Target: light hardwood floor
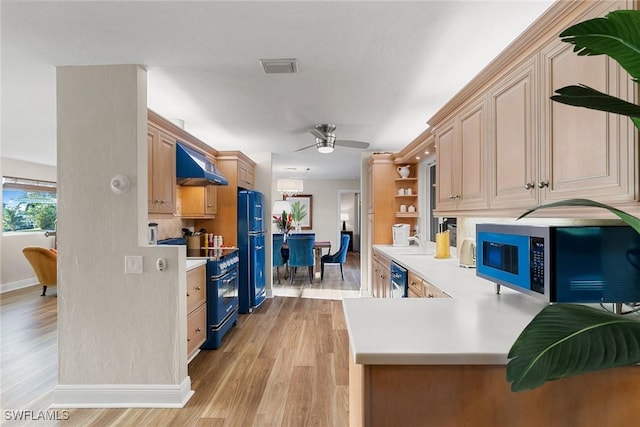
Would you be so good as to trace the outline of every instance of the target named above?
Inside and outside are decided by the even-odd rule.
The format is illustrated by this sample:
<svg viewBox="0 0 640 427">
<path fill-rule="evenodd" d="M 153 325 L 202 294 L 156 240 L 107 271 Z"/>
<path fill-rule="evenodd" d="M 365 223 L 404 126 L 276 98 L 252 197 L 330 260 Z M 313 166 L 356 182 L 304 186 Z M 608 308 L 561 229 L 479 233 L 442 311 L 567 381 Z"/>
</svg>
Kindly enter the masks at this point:
<svg viewBox="0 0 640 427">
<path fill-rule="evenodd" d="M 51 391 L 57 383 L 57 343 L 55 287 L 47 292 L 52 296 L 39 297 L 40 286 L 1 294 L 2 348 L 0 367 L 2 415 L 3 425 L 130 426 L 348 426 L 348 338 L 340 300 L 277 296 L 268 300 L 250 315 L 241 315 L 239 323 L 225 338 L 221 350 L 204 350 L 189 364 L 189 373 L 195 394 L 183 409 L 72 409 L 68 411 L 68 420 L 53 422 L 39 421 L 30 423 L 6 421 L 4 410 L 46 410 L 51 402 Z M 332 273 L 325 269 L 325 281 L 316 280 L 313 286 L 331 288 L 340 282 L 346 290 L 359 287 L 359 257 L 355 253 L 345 265 L 345 282 L 341 281 L 338 266 L 331 266 Z M 306 275 L 301 274 L 294 286 L 305 287 L 302 280 Z"/>
</svg>

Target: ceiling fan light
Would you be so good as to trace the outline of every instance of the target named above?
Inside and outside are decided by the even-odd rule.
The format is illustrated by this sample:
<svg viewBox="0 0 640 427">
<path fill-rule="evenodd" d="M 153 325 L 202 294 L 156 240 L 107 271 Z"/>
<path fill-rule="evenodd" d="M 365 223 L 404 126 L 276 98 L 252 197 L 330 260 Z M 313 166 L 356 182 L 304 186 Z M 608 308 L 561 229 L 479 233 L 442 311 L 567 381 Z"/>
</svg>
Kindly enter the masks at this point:
<svg viewBox="0 0 640 427">
<path fill-rule="evenodd" d="M 318 152 L 325 154 L 331 153 L 334 151 L 334 147 L 332 146 L 328 146 L 319 146 L 318 148 Z"/>
</svg>

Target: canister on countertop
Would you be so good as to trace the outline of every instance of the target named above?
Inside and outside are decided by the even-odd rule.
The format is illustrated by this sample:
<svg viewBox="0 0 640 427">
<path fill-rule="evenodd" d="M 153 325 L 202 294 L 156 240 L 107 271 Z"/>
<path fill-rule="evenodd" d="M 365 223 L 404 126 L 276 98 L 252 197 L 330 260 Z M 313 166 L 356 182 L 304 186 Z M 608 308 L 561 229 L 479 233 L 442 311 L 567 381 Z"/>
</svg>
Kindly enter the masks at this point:
<svg viewBox="0 0 640 427">
<path fill-rule="evenodd" d="M 443 231 L 444 225 L 442 219 L 439 219 L 439 228 L 440 232 L 436 233 L 436 250 L 434 258 L 437 259 L 443 259 L 450 258 L 450 234 L 449 230 Z"/>
</svg>

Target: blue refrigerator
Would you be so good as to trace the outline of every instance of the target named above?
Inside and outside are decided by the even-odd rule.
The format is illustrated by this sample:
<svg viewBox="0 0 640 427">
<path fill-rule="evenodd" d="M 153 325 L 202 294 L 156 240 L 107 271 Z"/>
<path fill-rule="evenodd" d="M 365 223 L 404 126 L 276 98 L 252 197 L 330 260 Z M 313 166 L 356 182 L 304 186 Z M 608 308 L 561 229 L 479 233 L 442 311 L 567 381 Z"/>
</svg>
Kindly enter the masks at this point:
<svg viewBox="0 0 640 427">
<path fill-rule="evenodd" d="M 264 213 L 264 196 L 260 192 L 248 190 L 240 190 L 238 194 L 238 237 L 239 259 L 239 288 L 238 292 L 239 302 L 239 313 L 245 314 L 250 313 L 264 302 L 266 294 L 265 261 L 265 236 Z"/>
</svg>

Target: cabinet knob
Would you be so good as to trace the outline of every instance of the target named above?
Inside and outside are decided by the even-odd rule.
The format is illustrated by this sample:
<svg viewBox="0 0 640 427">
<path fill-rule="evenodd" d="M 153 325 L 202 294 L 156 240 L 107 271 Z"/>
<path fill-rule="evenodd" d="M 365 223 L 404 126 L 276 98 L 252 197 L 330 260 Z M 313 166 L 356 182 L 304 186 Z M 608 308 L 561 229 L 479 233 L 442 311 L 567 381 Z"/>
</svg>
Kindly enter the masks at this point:
<svg viewBox="0 0 640 427">
<path fill-rule="evenodd" d="M 198 285 L 195 289 L 198 291 L 202 290 L 201 289 L 200 285 L 199 287 Z"/>
<path fill-rule="evenodd" d="M 529 190 L 535 187 L 535 184 L 533 183 L 526 183 L 524 187 L 525 190 Z"/>
<path fill-rule="evenodd" d="M 160 203 L 163 204 L 167 202 L 165 200 L 161 200 Z"/>
<path fill-rule="evenodd" d="M 201 328 L 197 328 L 196 331 L 197 332 L 201 332 L 202 331 Z"/>
<path fill-rule="evenodd" d="M 187 297 L 191 296 L 190 295 L 187 291 Z"/>
<path fill-rule="evenodd" d="M 188 336 L 187 338 L 187 342 L 190 342 L 190 338 Z"/>
<path fill-rule="evenodd" d="M 455 199 L 455 196 L 454 195 L 450 195 L 449 198 L 450 199 Z"/>
<path fill-rule="evenodd" d="M 155 199 L 154 202 L 155 203 L 160 203 L 160 200 L 159 199 Z"/>
<path fill-rule="evenodd" d="M 538 183 L 538 187 L 541 188 L 547 187 L 549 186 L 549 182 L 547 181 L 541 181 Z"/>
<path fill-rule="evenodd" d="M 427 298 L 434 298 L 434 295 L 431 293 L 430 292 L 427 296 Z"/>
<path fill-rule="evenodd" d="M 459 199 L 462 197 L 459 195 L 455 195 L 454 197 L 455 199 Z"/>
</svg>

